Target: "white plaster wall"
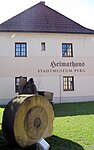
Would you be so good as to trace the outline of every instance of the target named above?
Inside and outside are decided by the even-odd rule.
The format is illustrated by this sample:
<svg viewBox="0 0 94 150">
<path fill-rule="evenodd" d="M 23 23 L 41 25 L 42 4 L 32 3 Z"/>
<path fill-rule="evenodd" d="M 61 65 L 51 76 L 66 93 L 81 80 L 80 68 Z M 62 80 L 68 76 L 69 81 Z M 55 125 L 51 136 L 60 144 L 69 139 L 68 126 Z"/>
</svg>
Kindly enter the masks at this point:
<svg viewBox="0 0 94 150">
<path fill-rule="evenodd" d="M 0 78 L 0 99 L 9 99 L 14 97 L 15 95 L 16 97 L 15 88 L 15 79 L 14 78 L 4 77 L 5 78 L 1 77 Z"/>
<path fill-rule="evenodd" d="M 27 52 L 28 56 L 61 56 L 62 52 L 62 43 L 73 43 L 73 51 L 74 57 L 94 57 L 94 35 L 88 35 L 84 34 L 80 35 L 70 34 L 55 34 L 49 33 L 51 34 L 35 33 L 0 33 L 0 56 L 15 56 L 15 42 L 27 42 Z M 41 42 L 45 42 L 46 44 L 46 51 L 41 51 Z"/>
<path fill-rule="evenodd" d="M 34 78 L 35 83 L 37 87 L 38 91 L 46 91 L 53 92 L 54 93 L 54 97 L 59 97 L 60 95 L 60 90 L 59 77 L 36 77 L 38 78 Z"/>
<path fill-rule="evenodd" d="M 54 101 L 56 102 L 60 102 L 62 98 L 62 102 L 68 102 L 72 101 L 70 102 L 82 101 L 86 99 L 87 101 L 92 100 L 94 100 L 94 78 L 93 76 L 77 77 L 77 75 L 74 79 L 74 91 L 63 91 L 63 76 L 61 76 L 56 77 L 42 77 L 40 80 L 39 86 L 38 90 L 50 91 L 54 93 Z M 38 82 L 35 80 L 37 86 L 38 88 Z M 87 99 L 86 97 L 87 95 Z"/>
<path fill-rule="evenodd" d="M 62 92 L 62 97 L 77 96 L 84 96 L 88 95 L 86 96 L 94 95 L 94 76 L 83 76 L 79 77 L 77 76 L 75 77 L 74 78 L 74 91 L 63 91 L 63 81 L 62 84 L 61 90 Z"/>
<path fill-rule="evenodd" d="M 27 42 L 27 58 L 25 58 L 25 62 L 28 57 L 39 56 L 52 56 L 52 57 L 56 56 L 60 57 L 62 53 L 62 43 L 73 43 L 73 51 L 74 57 L 94 57 L 94 35 L 84 35 L 66 34 L 68 35 L 62 34 L 48 34 L 26 33 L 0 33 L 0 57 L 4 56 L 2 57 L 6 58 L 7 57 L 11 59 L 11 58 L 15 57 L 15 42 Z M 50 91 L 54 93 L 54 98 L 56 102 L 58 101 L 59 103 L 60 99 L 60 95 L 65 101 L 73 101 L 75 100 L 70 100 L 71 98 L 69 97 L 76 97 L 72 99 L 77 99 L 78 101 L 78 97 L 82 97 L 91 96 L 93 97 L 94 93 L 94 85 L 93 87 L 94 80 L 94 76 L 77 76 L 75 77 L 74 86 L 75 90 L 71 92 L 64 92 L 63 89 L 63 81 L 61 77 L 61 84 L 60 81 L 60 77 L 53 77 L 49 76 L 51 77 L 35 77 L 34 79 L 36 84 L 38 88 L 38 90 Z M 16 96 L 15 89 L 14 77 L 0 77 L 0 99 L 10 99 L 15 96 Z M 46 44 L 46 51 L 41 51 L 41 42 L 45 42 Z M 24 67 L 23 65 L 22 67 L 24 70 L 27 66 L 26 67 L 24 63 Z M 0 70 L 1 72 L 3 68 L 4 69 L 2 65 L 2 67 Z M 31 77 L 29 73 L 27 77 Z M 14 69 L 16 69 L 17 66 L 16 65 Z M 8 70 L 7 68 L 7 72 L 8 74 Z M 0 63 L 2 63 L 1 60 Z M 17 76 L 17 74 L 14 75 Z"/>
<path fill-rule="evenodd" d="M 75 77 L 74 82 L 75 82 L 74 87 L 74 91 L 63 91 L 63 78 L 62 76 L 60 80 L 60 76 L 56 77 L 33 77 L 34 79 L 35 85 L 37 86 L 37 90 L 40 91 L 46 91 L 53 92 L 54 94 L 54 102 L 59 103 L 60 101 L 63 102 L 74 102 L 86 100 L 88 101 L 90 100 L 94 100 L 94 87 L 93 82 L 94 84 L 94 78 L 93 76 L 89 77 Z M 15 93 L 15 78 L 9 78 L 5 77 L 7 78 L 0 78 L 0 104 L 2 100 L 9 100 L 11 99 L 17 95 L 17 93 Z M 29 76 L 28 79 L 30 78 Z M 61 84 L 60 82 L 61 80 Z"/>
</svg>

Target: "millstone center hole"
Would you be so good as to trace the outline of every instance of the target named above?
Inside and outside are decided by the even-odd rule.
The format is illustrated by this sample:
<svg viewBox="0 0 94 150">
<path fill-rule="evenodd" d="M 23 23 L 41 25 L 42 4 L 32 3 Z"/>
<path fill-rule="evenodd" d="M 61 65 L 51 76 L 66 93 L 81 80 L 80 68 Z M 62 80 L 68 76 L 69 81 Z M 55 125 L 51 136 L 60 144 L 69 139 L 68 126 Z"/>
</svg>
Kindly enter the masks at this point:
<svg viewBox="0 0 94 150">
<path fill-rule="evenodd" d="M 34 127 L 39 128 L 41 125 L 41 120 L 38 116 L 36 119 L 35 117 L 34 123 Z"/>
</svg>

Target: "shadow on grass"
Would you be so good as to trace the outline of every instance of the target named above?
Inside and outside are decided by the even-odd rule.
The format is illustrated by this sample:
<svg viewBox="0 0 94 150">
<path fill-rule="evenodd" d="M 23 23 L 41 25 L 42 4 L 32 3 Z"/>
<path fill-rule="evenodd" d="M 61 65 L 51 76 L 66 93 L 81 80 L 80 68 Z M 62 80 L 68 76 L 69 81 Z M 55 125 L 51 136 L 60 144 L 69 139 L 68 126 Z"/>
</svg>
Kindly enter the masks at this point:
<svg viewBox="0 0 94 150">
<path fill-rule="evenodd" d="M 80 145 L 70 140 L 61 138 L 57 136 L 54 135 L 50 137 L 45 140 L 50 144 L 50 149 L 48 150 L 84 150 L 84 148 Z"/>
<path fill-rule="evenodd" d="M 54 135 L 50 137 L 45 140 L 50 144 L 50 149 L 48 150 L 84 150 L 82 146 L 72 141 L 67 139 L 63 139 L 57 136 Z M 7 141 L 5 139 L 1 130 L 0 131 L 0 150 L 36 150 L 36 145 L 32 145 L 32 146 L 26 148 L 22 148 L 17 146 L 13 146 L 9 145 Z"/>
<path fill-rule="evenodd" d="M 55 116 L 56 117 L 71 116 L 82 115 L 87 115 L 94 114 L 94 102 L 81 102 L 79 103 L 69 103 L 55 104 L 54 104 L 53 108 L 54 106 Z"/>
</svg>

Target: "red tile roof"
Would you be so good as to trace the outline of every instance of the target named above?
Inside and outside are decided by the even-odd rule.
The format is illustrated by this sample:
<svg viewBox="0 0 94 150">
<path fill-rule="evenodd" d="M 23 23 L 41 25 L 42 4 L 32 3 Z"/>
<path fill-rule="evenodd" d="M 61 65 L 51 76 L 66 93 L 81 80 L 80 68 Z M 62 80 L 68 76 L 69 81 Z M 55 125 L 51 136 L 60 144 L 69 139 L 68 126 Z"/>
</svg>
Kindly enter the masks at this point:
<svg viewBox="0 0 94 150">
<path fill-rule="evenodd" d="M 94 30 L 89 29 L 84 27 L 70 19 L 54 10 L 45 5 L 43 2 L 41 2 L 37 4 L 21 13 L 6 21 L 0 25 L 0 32 L 35 32 L 52 33 L 63 33 L 86 34 L 94 34 Z"/>
</svg>

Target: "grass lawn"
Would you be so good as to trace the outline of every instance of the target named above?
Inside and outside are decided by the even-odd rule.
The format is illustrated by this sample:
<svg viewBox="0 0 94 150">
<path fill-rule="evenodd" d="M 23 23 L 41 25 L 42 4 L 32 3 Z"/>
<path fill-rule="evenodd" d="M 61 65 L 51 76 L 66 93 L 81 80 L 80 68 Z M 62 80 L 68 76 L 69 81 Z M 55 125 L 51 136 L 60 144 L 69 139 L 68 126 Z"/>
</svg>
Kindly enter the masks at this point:
<svg viewBox="0 0 94 150">
<path fill-rule="evenodd" d="M 55 115 L 54 125 L 53 134 L 52 136 L 46 139 L 46 140 L 50 145 L 50 150 L 94 150 L 94 102 L 85 102 L 83 103 L 71 103 L 65 104 L 67 103 L 61 104 L 56 104 L 54 105 Z M 24 148 L 12 147 L 6 142 L 2 134 L 2 130 L 1 129 L 0 136 L 0 150 L 26 150 L 26 149 L 30 150 L 34 150 L 37 148 L 32 147 L 32 146 L 28 148 Z M 0 108 L 0 125 L 1 127 L 2 117 L 2 116 L 4 108 Z"/>
</svg>

